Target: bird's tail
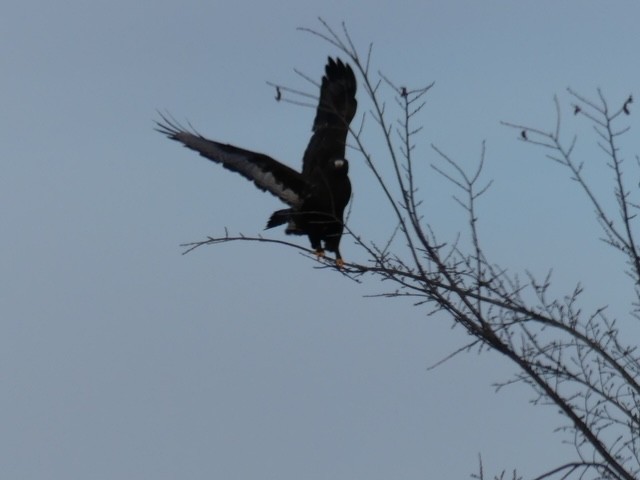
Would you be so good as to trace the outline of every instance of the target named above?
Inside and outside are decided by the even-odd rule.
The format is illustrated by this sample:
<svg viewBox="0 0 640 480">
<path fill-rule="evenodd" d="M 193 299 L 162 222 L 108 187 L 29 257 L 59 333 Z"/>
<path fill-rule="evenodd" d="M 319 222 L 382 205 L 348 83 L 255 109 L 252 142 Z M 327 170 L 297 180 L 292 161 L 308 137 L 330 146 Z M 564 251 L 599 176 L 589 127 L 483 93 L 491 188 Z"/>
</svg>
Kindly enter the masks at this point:
<svg viewBox="0 0 640 480">
<path fill-rule="evenodd" d="M 286 234 L 300 235 L 304 234 L 295 223 L 293 219 L 293 209 L 284 209 L 283 210 L 279 210 L 273 213 L 269 219 L 265 228 L 268 229 L 287 223 Z"/>
<path fill-rule="evenodd" d="M 284 210 L 279 210 L 273 213 L 269 219 L 265 228 L 265 229 L 269 229 L 286 223 L 290 220 L 291 209 L 282 209 Z"/>
</svg>

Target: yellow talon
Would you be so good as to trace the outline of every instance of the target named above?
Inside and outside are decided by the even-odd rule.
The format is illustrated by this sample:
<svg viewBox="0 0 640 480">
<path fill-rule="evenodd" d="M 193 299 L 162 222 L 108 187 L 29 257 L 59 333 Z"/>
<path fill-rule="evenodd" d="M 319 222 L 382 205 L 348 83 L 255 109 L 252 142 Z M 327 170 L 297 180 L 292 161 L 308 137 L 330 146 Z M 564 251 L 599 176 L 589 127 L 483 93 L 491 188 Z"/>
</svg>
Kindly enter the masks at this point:
<svg viewBox="0 0 640 480">
<path fill-rule="evenodd" d="M 324 258 L 325 254 L 324 250 L 319 249 L 315 251 L 315 254 L 318 260 Z"/>
<path fill-rule="evenodd" d="M 342 269 L 344 267 L 345 263 L 343 259 L 341 258 L 337 258 L 336 261 L 336 265 L 338 269 Z"/>
</svg>

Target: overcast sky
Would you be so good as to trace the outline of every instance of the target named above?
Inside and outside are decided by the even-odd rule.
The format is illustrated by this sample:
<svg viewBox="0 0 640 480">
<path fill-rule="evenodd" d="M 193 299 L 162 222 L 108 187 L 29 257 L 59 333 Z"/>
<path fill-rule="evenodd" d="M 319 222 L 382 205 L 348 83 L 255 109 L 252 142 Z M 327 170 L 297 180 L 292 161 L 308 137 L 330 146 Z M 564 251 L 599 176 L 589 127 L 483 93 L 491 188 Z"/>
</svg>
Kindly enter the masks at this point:
<svg viewBox="0 0 640 480">
<path fill-rule="evenodd" d="M 609 177 L 586 124 L 573 117 L 566 86 L 593 97 L 599 86 L 616 107 L 639 88 L 638 1 L 541 0 L 531 1 L 291 1 L 265 2 L 112 0 L 108 2 L 6 0 L 0 18 L 0 219 L 0 471 L 6 479 L 436 479 L 469 478 L 482 454 L 486 472 L 517 468 L 527 477 L 574 458 L 573 451 L 553 429 L 561 424 L 554 409 L 530 406 L 527 388 L 517 386 L 495 393 L 492 383 L 509 378 L 514 369 L 494 354 L 458 356 L 432 372 L 427 368 L 470 340 L 443 315 L 427 316 L 429 310 L 398 299 L 366 298 L 389 287 L 370 278 L 358 285 L 289 249 L 274 245 L 233 244 L 205 247 L 183 256 L 180 245 L 225 232 L 258 234 L 279 202 L 237 175 L 206 161 L 152 130 L 158 111 L 167 111 L 209 137 L 266 153 L 298 169 L 310 132 L 313 110 L 276 101 L 268 80 L 312 91 L 294 68 L 319 81 L 327 58 L 340 52 L 296 27 L 320 28 L 318 15 L 338 29 L 343 20 L 361 53 L 373 42 L 373 67 L 399 84 L 416 87 L 435 82 L 419 120 L 424 127 L 415 154 L 425 162 L 420 181 L 427 222 L 448 242 L 465 228 L 464 215 L 451 197 L 452 188 L 425 166 L 438 160 L 429 146 L 433 143 L 470 169 L 478 159 L 483 139 L 487 142 L 486 178 L 495 184 L 480 203 L 480 230 L 492 259 L 516 272 L 531 271 L 541 276 L 554 267 L 557 292 L 568 292 L 581 280 L 587 289 L 587 307 L 611 304 L 624 321 L 630 296 L 620 257 L 602 245 L 592 212 L 566 173 L 500 123 L 501 119 L 551 129 L 555 123 L 554 93 L 564 106 L 567 134 L 582 133 L 586 170 L 599 192 L 608 193 Z M 382 240 L 394 227 L 362 159 L 351 153 L 351 179 L 355 191 L 350 223 L 371 240 Z M 346 261 L 366 262 L 364 254 L 346 237 L 341 248 Z M 634 129 L 624 140 L 629 159 L 640 150 Z M 384 165 L 383 145 L 371 147 Z M 366 103 L 362 88 L 358 94 L 363 113 Z M 272 238 L 285 239 L 283 231 L 271 231 Z"/>
</svg>

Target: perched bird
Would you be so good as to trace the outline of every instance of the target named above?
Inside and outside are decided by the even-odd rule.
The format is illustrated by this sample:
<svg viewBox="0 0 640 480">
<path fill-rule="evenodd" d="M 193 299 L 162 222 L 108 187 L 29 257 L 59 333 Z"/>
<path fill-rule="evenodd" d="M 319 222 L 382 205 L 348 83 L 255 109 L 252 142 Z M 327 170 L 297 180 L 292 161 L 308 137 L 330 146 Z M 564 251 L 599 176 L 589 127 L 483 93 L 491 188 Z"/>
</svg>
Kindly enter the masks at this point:
<svg viewBox="0 0 640 480">
<path fill-rule="evenodd" d="M 303 157 L 302 172 L 298 171 L 266 155 L 210 140 L 193 131 L 189 131 L 166 116 L 156 123 L 156 130 L 228 169 L 236 172 L 253 182 L 257 187 L 274 195 L 290 207 L 273 213 L 268 222 L 266 229 L 287 223 L 285 233 L 293 235 L 307 235 L 317 256 L 323 257 L 325 249 L 335 253 L 337 266 L 341 268 L 344 264 L 339 248 L 344 226 L 343 215 L 351 195 L 351 185 L 348 176 L 348 162 L 345 158 L 346 138 L 357 107 L 356 94 L 356 80 L 352 68 L 338 59 L 329 58 L 321 84 L 319 102 L 312 129 L 313 133 Z"/>
</svg>

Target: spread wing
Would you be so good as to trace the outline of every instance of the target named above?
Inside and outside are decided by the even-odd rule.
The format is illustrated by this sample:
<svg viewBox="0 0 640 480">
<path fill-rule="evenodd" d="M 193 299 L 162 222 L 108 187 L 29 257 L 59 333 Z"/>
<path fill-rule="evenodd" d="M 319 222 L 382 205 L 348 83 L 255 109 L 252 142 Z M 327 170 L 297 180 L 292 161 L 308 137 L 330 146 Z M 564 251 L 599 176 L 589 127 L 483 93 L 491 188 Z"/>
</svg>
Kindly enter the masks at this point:
<svg viewBox="0 0 640 480">
<path fill-rule="evenodd" d="M 308 189 L 308 184 L 300 173 L 266 155 L 249 151 L 230 145 L 209 140 L 197 133 L 184 128 L 176 122 L 161 114 L 162 122 L 156 122 L 156 130 L 170 138 L 199 153 L 206 158 L 220 164 L 225 168 L 238 173 L 254 183 L 259 189 L 271 193 L 292 207 L 299 207 Z"/>
<path fill-rule="evenodd" d="M 316 115 L 313 125 L 313 134 L 305 153 L 303 161 L 303 175 L 308 175 L 324 160 L 344 158 L 346 142 L 349 126 L 356 112 L 357 102 L 355 97 L 357 85 L 354 73 L 351 67 L 338 59 L 329 58 L 322 81 L 320 92 L 320 97 Z"/>
</svg>

